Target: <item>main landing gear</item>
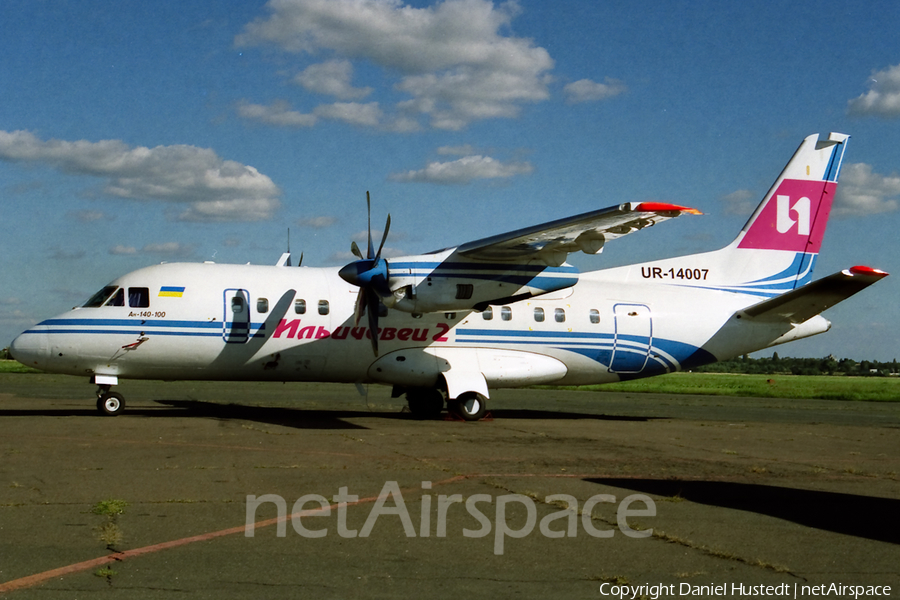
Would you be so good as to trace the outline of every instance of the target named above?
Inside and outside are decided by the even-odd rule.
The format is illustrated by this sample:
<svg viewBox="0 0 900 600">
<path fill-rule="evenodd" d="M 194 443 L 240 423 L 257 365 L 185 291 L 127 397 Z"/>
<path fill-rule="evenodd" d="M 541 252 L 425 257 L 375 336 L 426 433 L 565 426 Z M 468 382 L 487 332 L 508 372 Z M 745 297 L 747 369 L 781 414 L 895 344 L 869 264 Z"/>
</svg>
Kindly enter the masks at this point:
<svg viewBox="0 0 900 600">
<path fill-rule="evenodd" d="M 422 389 L 410 389 L 406 393 L 409 410 L 415 418 L 425 420 L 439 419 L 444 406 L 444 395 L 439 389 L 424 388 Z M 450 414 L 466 421 L 478 421 L 486 415 L 486 398 L 474 392 L 467 392 L 452 400 L 447 400 L 447 409 Z"/>
<path fill-rule="evenodd" d="M 105 416 L 116 416 L 123 412 L 125 405 L 125 400 L 123 395 L 117 392 L 110 392 L 110 385 L 99 385 L 97 392 L 97 401 L 96 405 L 99 412 Z"/>
<path fill-rule="evenodd" d="M 459 396 L 456 400 L 448 401 L 448 410 L 454 414 L 467 421 L 478 421 L 484 417 L 486 413 L 486 402 L 483 396 L 475 392 L 467 392 Z"/>
</svg>

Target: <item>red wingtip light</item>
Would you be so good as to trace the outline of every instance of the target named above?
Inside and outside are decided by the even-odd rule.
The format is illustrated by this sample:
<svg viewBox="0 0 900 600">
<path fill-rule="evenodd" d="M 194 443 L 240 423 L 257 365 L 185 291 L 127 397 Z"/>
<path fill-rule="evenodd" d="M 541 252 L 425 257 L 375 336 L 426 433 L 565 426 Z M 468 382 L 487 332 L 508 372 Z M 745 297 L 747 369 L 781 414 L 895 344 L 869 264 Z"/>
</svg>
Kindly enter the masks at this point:
<svg viewBox="0 0 900 600">
<path fill-rule="evenodd" d="M 644 212 L 681 212 L 699 215 L 703 214 L 702 212 L 696 209 L 672 204 L 670 203 L 654 202 L 641 202 L 634 209 L 635 211 Z"/>
<path fill-rule="evenodd" d="M 850 273 L 854 275 L 863 275 L 876 276 L 883 277 L 888 275 L 888 273 L 884 271 L 865 266 L 857 265 L 859 266 L 854 266 L 849 269 Z"/>
</svg>

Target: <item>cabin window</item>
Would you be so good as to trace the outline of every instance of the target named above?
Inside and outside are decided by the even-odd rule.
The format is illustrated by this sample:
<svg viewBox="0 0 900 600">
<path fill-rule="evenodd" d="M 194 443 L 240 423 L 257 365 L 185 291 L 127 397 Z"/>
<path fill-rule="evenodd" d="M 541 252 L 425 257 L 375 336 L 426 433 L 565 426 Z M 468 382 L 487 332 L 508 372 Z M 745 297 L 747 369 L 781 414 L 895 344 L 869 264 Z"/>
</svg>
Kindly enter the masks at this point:
<svg viewBox="0 0 900 600">
<path fill-rule="evenodd" d="M 565 322 L 566 318 L 565 310 L 562 308 L 556 308 L 554 312 L 555 321 L 559 323 Z"/>
<path fill-rule="evenodd" d="M 508 306 L 502 306 L 501 309 L 501 319 L 504 321 L 510 321 L 512 317 L 512 309 Z"/>
<path fill-rule="evenodd" d="M 482 313 L 482 318 L 485 320 L 492 320 L 493 316 L 493 312 L 492 307 L 488 306 Z"/>
<path fill-rule="evenodd" d="M 102 306 L 109 297 L 117 290 L 117 286 L 106 286 L 92 296 L 83 306 L 85 308 L 94 308 Z"/>
<path fill-rule="evenodd" d="M 545 320 L 545 316 L 544 309 L 540 307 L 536 307 L 534 310 L 534 320 L 537 322 L 542 322 Z"/>
<path fill-rule="evenodd" d="M 318 313 L 321 315 L 328 315 L 330 309 L 329 305 L 329 301 L 325 300 L 320 300 L 318 303 Z"/>
<path fill-rule="evenodd" d="M 303 299 L 296 299 L 294 303 L 294 312 L 301 315 L 306 313 L 306 301 Z"/>
<path fill-rule="evenodd" d="M 237 314 L 243 312 L 244 306 L 244 300 L 243 295 L 239 294 L 231 298 L 231 309 L 233 313 Z"/>
<path fill-rule="evenodd" d="M 149 307 L 149 288 L 143 287 L 131 287 L 128 292 L 129 306 L 133 308 L 145 308 Z"/>
<path fill-rule="evenodd" d="M 600 315 L 599 310 L 595 309 L 591 309 L 590 312 L 590 322 L 593 324 L 598 324 L 600 321 Z"/>
<path fill-rule="evenodd" d="M 123 307 L 125 304 L 124 295 L 124 289 L 119 288 L 106 304 L 106 306 L 114 306 Z"/>
<path fill-rule="evenodd" d="M 474 284 L 457 284 L 456 286 L 457 290 L 456 295 L 456 299 L 471 299 L 473 295 L 474 291 Z"/>
<path fill-rule="evenodd" d="M 262 314 L 263 313 L 267 313 L 269 309 L 269 302 L 267 298 L 259 298 L 257 301 L 257 312 Z"/>
</svg>

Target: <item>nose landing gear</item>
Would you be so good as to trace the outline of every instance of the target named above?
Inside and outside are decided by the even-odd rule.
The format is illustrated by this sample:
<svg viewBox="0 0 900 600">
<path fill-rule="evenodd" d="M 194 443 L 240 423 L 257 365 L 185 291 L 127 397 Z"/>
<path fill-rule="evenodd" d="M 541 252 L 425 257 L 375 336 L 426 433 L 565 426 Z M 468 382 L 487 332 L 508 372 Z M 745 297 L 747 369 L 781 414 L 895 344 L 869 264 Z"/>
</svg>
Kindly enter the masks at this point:
<svg viewBox="0 0 900 600">
<path fill-rule="evenodd" d="M 99 385 L 97 392 L 97 408 L 100 413 L 105 416 L 117 416 L 125 409 L 125 400 L 123 395 L 117 392 L 110 392 L 110 385 Z"/>
</svg>

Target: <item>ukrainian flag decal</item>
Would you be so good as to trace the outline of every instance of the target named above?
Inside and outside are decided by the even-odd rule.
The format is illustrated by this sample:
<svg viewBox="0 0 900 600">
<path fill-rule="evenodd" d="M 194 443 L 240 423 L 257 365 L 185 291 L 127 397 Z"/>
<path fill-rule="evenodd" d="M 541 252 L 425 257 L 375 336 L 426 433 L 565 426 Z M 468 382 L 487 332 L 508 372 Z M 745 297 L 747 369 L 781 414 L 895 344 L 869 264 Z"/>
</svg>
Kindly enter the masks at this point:
<svg viewBox="0 0 900 600">
<path fill-rule="evenodd" d="M 166 286 L 162 286 L 159 293 L 159 297 L 182 297 L 185 289 L 185 287 Z"/>
</svg>

